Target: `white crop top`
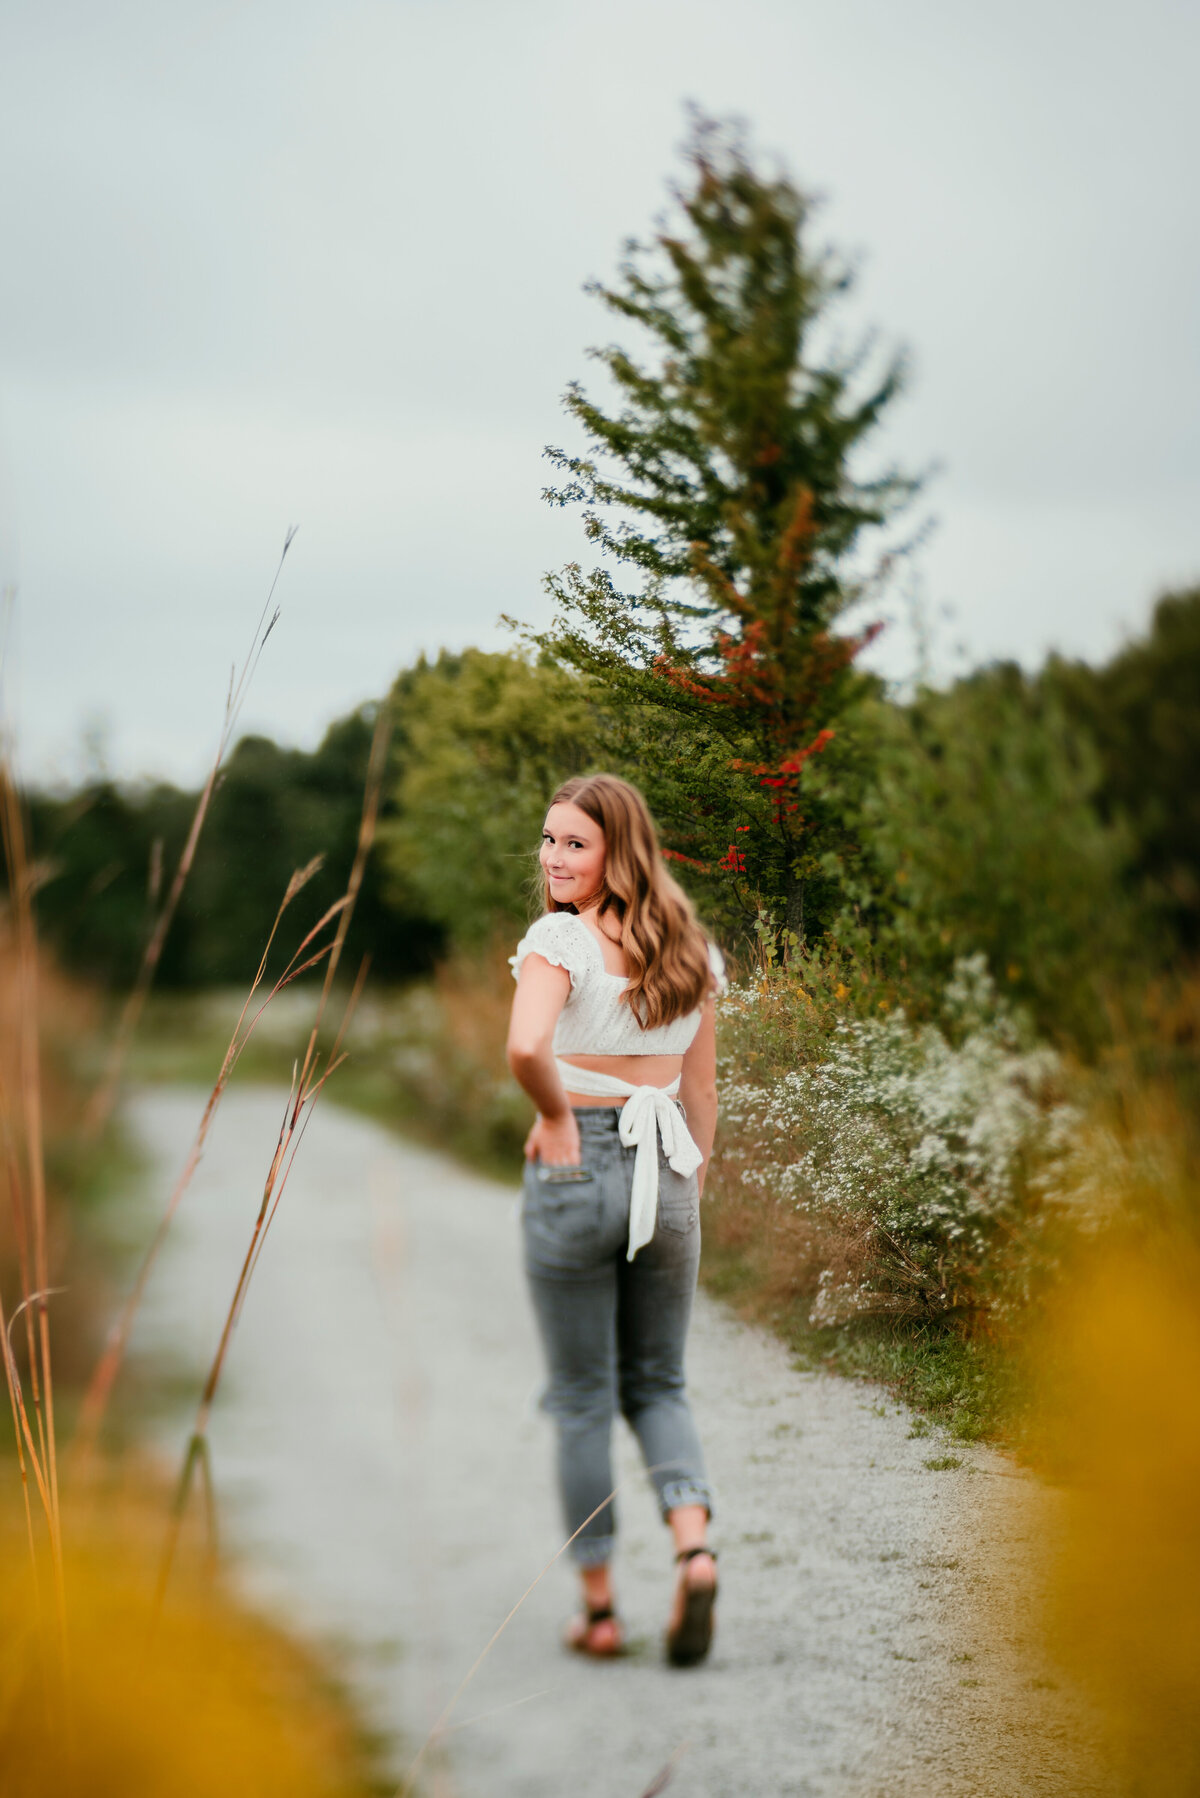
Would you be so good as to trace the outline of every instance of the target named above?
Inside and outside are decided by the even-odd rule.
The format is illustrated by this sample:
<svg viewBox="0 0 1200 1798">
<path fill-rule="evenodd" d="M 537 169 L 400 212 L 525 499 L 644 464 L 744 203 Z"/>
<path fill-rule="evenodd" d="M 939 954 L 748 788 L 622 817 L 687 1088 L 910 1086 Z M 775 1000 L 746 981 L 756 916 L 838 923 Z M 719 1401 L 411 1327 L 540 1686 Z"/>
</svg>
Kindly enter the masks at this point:
<svg viewBox="0 0 1200 1798">
<path fill-rule="evenodd" d="M 642 1029 L 632 1008 L 622 999 L 627 976 L 610 973 L 604 966 L 602 950 L 591 930 L 575 912 L 556 912 L 543 915 L 532 924 L 509 962 L 516 979 L 527 954 L 534 953 L 569 972 L 571 987 L 554 1033 L 554 1055 L 681 1055 L 689 1048 L 700 1026 L 700 1007 L 658 1028 Z M 709 942 L 709 958 L 718 992 L 725 986 L 724 961 L 719 949 Z"/>
</svg>

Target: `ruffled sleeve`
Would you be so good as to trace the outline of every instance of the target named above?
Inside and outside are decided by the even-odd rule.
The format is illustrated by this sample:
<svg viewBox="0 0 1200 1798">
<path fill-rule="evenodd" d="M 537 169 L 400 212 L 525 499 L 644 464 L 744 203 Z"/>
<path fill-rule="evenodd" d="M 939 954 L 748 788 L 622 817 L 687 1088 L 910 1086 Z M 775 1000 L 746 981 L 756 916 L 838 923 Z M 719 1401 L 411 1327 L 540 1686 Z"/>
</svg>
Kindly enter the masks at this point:
<svg viewBox="0 0 1200 1798">
<path fill-rule="evenodd" d="M 530 953 L 538 954 L 552 964 L 564 968 L 569 974 L 573 988 L 579 985 L 593 964 L 585 926 L 581 926 L 575 914 L 566 912 L 544 914 L 532 924 L 509 960 L 514 979 L 518 979 L 525 959 Z"/>
<path fill-rule="evenodd" d="M 710 967 L 712 971 L 715 991 L 718 996 L 726 991 L 728 984 L 725 961 L 722 951 L 710 939 L 707 944 Z"/>
</svg>

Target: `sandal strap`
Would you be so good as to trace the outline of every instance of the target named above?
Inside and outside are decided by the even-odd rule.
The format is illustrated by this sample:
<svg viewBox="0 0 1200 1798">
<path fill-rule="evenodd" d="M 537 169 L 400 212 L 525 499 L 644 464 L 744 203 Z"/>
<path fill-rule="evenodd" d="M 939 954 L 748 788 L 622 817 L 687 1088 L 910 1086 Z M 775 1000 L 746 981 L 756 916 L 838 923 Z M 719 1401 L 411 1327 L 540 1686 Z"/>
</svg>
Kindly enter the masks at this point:
<svg viewBox="0 0 1200 1798">
<path fill-rule="evenodd" d="M 715 1562 L 718 1558 L 717 1551 L 705 1546 L 699 1546 L 677 1552 L 675 1559 L 676 1563 L 686 1563 L 701 1555 L 707 1555 Z"/>
<path fill-rule="evenodd" d="M 615 1619 L 615 1611 L 611 1605 L 604 1607 L 594 1608 L 588 1604 L 586 1612 L 586 1622 L 589 1629 L 594 1625 Z"/>
</svg>

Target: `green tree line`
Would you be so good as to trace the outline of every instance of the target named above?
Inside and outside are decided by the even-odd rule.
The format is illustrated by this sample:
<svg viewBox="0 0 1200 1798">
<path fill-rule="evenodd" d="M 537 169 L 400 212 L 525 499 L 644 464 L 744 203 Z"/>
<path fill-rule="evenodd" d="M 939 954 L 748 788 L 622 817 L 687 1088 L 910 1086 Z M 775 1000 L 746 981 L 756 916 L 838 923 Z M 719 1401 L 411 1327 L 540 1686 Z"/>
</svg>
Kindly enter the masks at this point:
<svg viewBox="0 0 1200 1798">
<path fill-rule="evenodd" d="M 712 928 L 731 949 L 868 967 L 916 1003 L 940 990 L 957 956 L 982 949 L 998 981 L 1050 1031 L 1087 1045 L 1103 1032 L 1111 1002 L 1200 947 L 1200 589 L 1163 597 L 1145 634 L 1098 668 L 1054 658 L 1035 674 L 998 664 L 901 703 L 858 663 L 878 627 L 878 598 L 906 544 L 898 522 L 920 486 L 909 473 L 870 461 L 874 430 L 903 383 L 904 357 L 841 341 L 836 319 L 851 276 L 813 237 L 811 200 L 781 172 L 760 169 L 739 132 L 696 118 L 673 214 L 648 243 L 630 243 L 615 280 L 592 290 L 621 337 L 596 349 L 600 396 L 574 383 L 565 398 L 576 447 L 547 451 L 558 476 L 549 503 L 579 508 L 590 558 L 547 577 L 555 612 L 547 630 L 521 633 L 508 653 L 449 653 L 401 672 L 387 697 L 396 723 L 379 840 L 350 942 L 386 980 L 419 975 L 440 955 L 518 931 L 525 918 L 545 797 L 565 776 L 599 766 L 627 774 L 647 792 L 672 863 Z M 352 856 L 374 706 L 339 721 L 311 753 L 244 738 L 226 766 L 161 968 L 164 983 L 188 986 L 248 979 L 291 869 L 320 853 L 326 864 L 305 898 L 314 915 L 339 893 Z M 96 782 L 71 795 L 30 795 L 43 927 L 69 964 L 118 986 L 130 979 L 196 799 L 190 793 Z"/>
<path fill-rule="evenodd" d="M 874 690 L 860 697 L 853 725 L 864 777 L 840 824 L 855 849 L 827 933 L 892 961 L 914 981 L 936 985 L 958 954 L 983 948 L 995 972 L 1053 1026 L 1069 1028 L 1100 972 L 1168 966 L 1200 946 L 1200 589 L 1161 599 L 1147 631 L 1102 666 L 1052 659 L 1036 675 L 999 663 L 901 705 Z M 643 781 L 646 769 L 624 757 L 600 683 L 520 650 L 447 654 L 404 671 L 390 694 L 397 719 L 379 849 L 369 868 L 354 925 L 354 945 L 384 980 L 422 974 L 440 954 L 518 931 L 528 914 L 537 840 L 547 793 L 570 772 L 612 765 Z M 163 960 L 164 984 L 191 987 L 248 978 L 292 868 L 321 853 L 326 863 L 306 900 L 314 917 L 338 895 L 352 859 L 374 712 L 369 705 L 338 721 L 311 753 L 246 736 L 231 754 Z M 154 914 L 154 885 L 167 877 L 184 839 L 197 795 L 163 785 L 127 789 L 105 779 L 66 795 L 30 794 L 42 927 L 65 964 L 115 987 L 131 980 Z M 721 908 L 722 884 L 685 865 L 681 868 L 706 916 Z"/>
</svg>

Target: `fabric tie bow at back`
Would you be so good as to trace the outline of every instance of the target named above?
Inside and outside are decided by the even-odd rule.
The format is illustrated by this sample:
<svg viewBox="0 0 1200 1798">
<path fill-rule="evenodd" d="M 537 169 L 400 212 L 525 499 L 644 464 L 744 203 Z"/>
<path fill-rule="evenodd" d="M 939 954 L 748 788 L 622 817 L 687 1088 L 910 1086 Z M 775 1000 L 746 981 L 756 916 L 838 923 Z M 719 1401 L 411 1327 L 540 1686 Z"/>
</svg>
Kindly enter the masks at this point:
<svg viewBox="0 0 1200 1798">
<path fill-rule="evenodd" d="M 679 1076 L 666 1088 L 633 1084 L 596 1071 L 578 1068 L 557 1059 L 556 1067 L 568 1091 L 591 1097 L 625 1098 L 617 1127 L 621 1143 L 635 1149 L 631 1197 L 627 1259 L 632 1261 L 640 1248 L 652 1239 L 656 1226 L 658 1189 L 658 1140 L 662 1142 L 670 1167 L 684 1178 L 699 1170 L 703 1157 L 674 1101 L 680 1086 Z"/>
</svg>

